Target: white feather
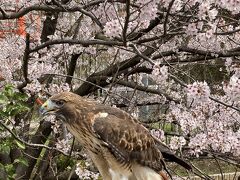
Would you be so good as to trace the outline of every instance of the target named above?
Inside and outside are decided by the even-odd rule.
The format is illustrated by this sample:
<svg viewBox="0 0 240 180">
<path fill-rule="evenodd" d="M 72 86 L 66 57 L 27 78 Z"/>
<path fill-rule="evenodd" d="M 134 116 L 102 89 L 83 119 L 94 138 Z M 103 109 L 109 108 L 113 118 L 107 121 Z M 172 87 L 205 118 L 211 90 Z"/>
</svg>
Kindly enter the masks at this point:
<svg viewBox="0 0 240 180">
<path fill-rule="evenodd" d="M 128 176 L 118 173 L 120 172 L 115 171 L 110 168 L 109 171 L 109 172 L 111 175 L 112 180 L 128 180 Z"/>
<path fill-rule="evenodd" d="M 136 180 L 163 180 L 162 176 L 156 172 L 152 169 L 148 167 L 139 165 L 140 164 L 134 164 L 132 167 L 132 171 Z"/>
<path fill-rule="evenodd" d="M 103 112 L 101 112 L 97 114 L 96 113 L 95 118 L 104 118 L 108 116 L 108 113 Z"/>
</svg>

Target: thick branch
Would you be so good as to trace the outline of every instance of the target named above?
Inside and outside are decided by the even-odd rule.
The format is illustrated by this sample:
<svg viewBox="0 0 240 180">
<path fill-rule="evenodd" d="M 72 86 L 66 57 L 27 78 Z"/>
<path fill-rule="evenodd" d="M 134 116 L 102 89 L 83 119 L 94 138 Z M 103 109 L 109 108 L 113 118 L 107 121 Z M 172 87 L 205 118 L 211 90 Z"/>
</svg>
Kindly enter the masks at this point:
<svg viewBox="0 0 240 180">
<path fill-rule="evenodd" d="M 208 51 L 202 50 L 186 47 L 179 47 L 178 50 L 178 52 L 185 52 L 190 53 L 194 55 L 199 54 L 197 55 L 202 55 L 204 58 L 209 59 L 214 58 L 225 57 L 240 56 L 240 51 L 238 51 L 238 49 L 234 48 L 236 49 L 229 50 L 225 52 L 215 51 Z M 162 52 L 154 56 L 152 59 L 156 59 L 161 58 L 165 56 L 169 56 L 177 54 L 177 52 L 175 51 L 165 51 L 167 52 Z"/>
<path fill-rule="evenodd" d="M 72 77 L 74 75 L 75 67 L 76 69 L 77 60 L 81 54 L 75 54 L 71 56 L 71 59 L 68 70 L 68 74 L 66 75 L 68 75 L 66 79 L 66 83 L 71 84 L 72 79 L 71 75 Z"/>
<path fill-rule="evenodd" d="M 17 88 L 18 88 L 21 92 L 23 88 L 26 87 L 29 82 L 28 75 L 28 63 L 29 59 L 30 47 L 30 36 L 27 32 L 26 37 L 26 45 L 24 54 L 23 59 L 23 63 L 22 68 L 23 72 L 24 82 L 20 84 Z"/>
<path fill-rule="evenodd" d="M 49 40 L 48 36 L 50 35 L 54 35 L 54 32 L 55 34 L 58 18 L 58 14 L 60 13 L 56 13 L 52 12 L 53 13 L 47 13 L 45 21 L 44 20 L 41 36 L 41 42 L 43 43 Z"/>
<path fill-rule="evenodd" d="M 143 29 L 136 33 L 131 33 L 133 34 L 129 35 L 128 39 L 130 39 L 132 41 L 136 40 L 143 36 L 145 34 L 149 32 L 155 28 L 160 22 L 161 18 L 162 20 L 163 14 L 161 14 L 153 20 L 151 20 L 149 26 L 145 29 Z"/>
<path fill-rule="evenodd" d="M 49 45 L 62 44 L 72 44 L 70 45 L 76 44 L 80 44 L 84 46 L 95 45 L 99 44 L 99 45 L 116 46 L 123 46 L 123 44 L 122 42 L 112 41 L 95 40 L 83 40 L 67 39 L 57 39 L 55 40 L 51 40 L 38 46 L 33 49 L 30 50 L 30 53 L 35 52 L 46 47 L 51 46 Z"/>
<path fill-rule="evenodd" d="M 85 82 L 74 92 L 82 96 L 86 95 L 98 89 L 97 87 L 92 85 L 93 84 L 87 83 L 90 82 L 91 82 L 102 87 L 103 87 L 109 84 L 104 81 L 101 81 L 101 76 L 105 76 L 112 77 L 116 72 L 120 72 L 126 69 L 133 67 L 139 63 L 140 63 L 141 59 L 142 58 L 137 55 L 132 58 L 126 60 L 122 62 L 117 62 L 116 64 L 112 65 L 104 70 L 97 73 L 95 73 L 91 75 L 87 78 L 87 82 Z M 146 56 L 150 56 L 154 51 L 155 50 L 151 48 L 147 48 L 144 52 L 141 53 L 145 55 Z"/>
</svg>

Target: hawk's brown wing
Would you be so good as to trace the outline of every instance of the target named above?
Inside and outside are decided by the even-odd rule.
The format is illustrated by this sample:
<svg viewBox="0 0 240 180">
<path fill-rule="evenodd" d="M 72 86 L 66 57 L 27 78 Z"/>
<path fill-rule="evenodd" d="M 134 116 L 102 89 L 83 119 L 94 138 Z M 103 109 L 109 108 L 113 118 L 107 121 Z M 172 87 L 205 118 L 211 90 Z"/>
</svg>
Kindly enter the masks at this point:
<svg viewBox="0 0 240 180">
<path fill-rule="evenodd" d="M 143 129 L 142 125 L 138 124 L 140 123 L 135 119 L 133 119 L 130 115 L 123 111 L 117 108 L 115 108 L 108 106 L 97 104 L 93 112 L 96 114 L 100 112 L 105 112 L 112 116 L 113 117 L 112 122 L 105 122 L 115 124 L 113 121 L 117 120 L 117 122 L 120 121 L 120 123 L 126 124 L 127 123 L 131 123 L 128 121 L 133 121 L 138 125 L 133 125 L 135 126 L 139 126 L 139 125 L 142 127 L 139 129 Z M 193 169 L 192 168 L 190 164 L 189 164 L 181 158 L 175 155 L 169 148 L 158 139 L 156 137 L 152 137 L 154 138 L 154 144 L 157 148 L 162 154 L 163 158 L 169 161 L 174 162 L 180 165 L 189 170 Z M 150 136 L 148 131 L 145 133 L 149 136 Z M 146 129 L 143 131 L 141 132 L 147 131 Z M 150 139 L 152 138 L 150 137 L 149 137 Z M 153 143 L 152 141 L 151 143 Z"/>
<path fill-rule="evenodd" d="M 142 165 L 147 166 L 157 171 L 162 170 L 163 166 L 163 162 L 161 153 L 156 146 L 154 140 L 148 130 L 140 124 L 136 122 L 130 117 L 123 118 L 119 118 L 114 115 L 110 114 L 106 114 L 106 117 L 97 116 L 94 120 L 93 127 L 94 132 L 98 135 L 100 139 L 104 141 L 111 152 L 116 158 L 120 162 L 124 164 L 129 164 L 133 162 L 136 162 Z"/>
</svg>

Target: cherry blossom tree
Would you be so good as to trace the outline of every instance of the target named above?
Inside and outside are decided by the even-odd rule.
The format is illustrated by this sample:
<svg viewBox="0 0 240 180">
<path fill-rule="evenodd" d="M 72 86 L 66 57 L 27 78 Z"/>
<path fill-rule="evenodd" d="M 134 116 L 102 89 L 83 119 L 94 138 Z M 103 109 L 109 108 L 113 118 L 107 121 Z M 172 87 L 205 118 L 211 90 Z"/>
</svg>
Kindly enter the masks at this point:
<svg viewBox="0 0 240 180">
<path fill-rule="evenodd" d="M 53 117 L 41 120 L 36 111 L 43 100 L 52 94 L 63 91 L 72 91 L 82 96 L 88 96 L 106 104 L 122 108 L 142 120 L 143 124 L 155 135 L 168 145 L 173 151 L 190 160 L 197 158 L 212 158 L 218 163 L 223 161 L 239 168 L 240 160 L 240 63 L 240 0 L 161 0 L 96 0 L 92 1 L 82 0 L 5 0 L 0 3 L 0 90 L 0 127 L 2 144 L 0 150 L 0 178 L 47 179 L 53 179 L 57 177 L 65 179 L 77 176 L 83 179 L 96 179 L 99 175 L 88 161 L 81 147 L 73 139 L 62 124 Z M 21 17 L 24 28 L 21 32 L 13 30 Z M 209 176 L 196 167 L 192 173 L 209 179 Z M 218 170 L 223 173 L 220 165 Z M 178 174 L 172 174 L 177 178 Z"/>
</svg>

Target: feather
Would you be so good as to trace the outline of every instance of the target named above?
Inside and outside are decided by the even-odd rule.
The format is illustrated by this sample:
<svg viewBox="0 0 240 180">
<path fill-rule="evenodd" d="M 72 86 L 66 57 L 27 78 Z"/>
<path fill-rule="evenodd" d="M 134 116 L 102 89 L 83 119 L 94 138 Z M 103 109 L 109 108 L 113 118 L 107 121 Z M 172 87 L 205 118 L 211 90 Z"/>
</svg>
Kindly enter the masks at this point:
<svg viewBox="0 0 240 180">
<path fill-rule="evenodd" d="M 116 179 L 123 180 L 148 180 L 157 179 L 155 180 L 165 179 L 164 176 L 159 174 L 165 167 L 164 158 L 168 160 L 174 161 L 186 168 L 191 170 L 191 166 L 186 162 L 172 153 L 169 148 L 156 138 L 151 135 L 147 128 L 145 128 L 142 124 L 127 113 L 119 109 L 104 105 L 98 103 L 69 92 L 65 92 L 53 96 L 41 106 L 41 112 L 46 114 L 49 112 L 53 112 L 64 121 L 70 131 L 86 149 L 103 177 L 104 180 Z"/>
<path fill-rule="evenodd" d="M 120 119 L 113 115 L 109 115 L 103 118 L 97 116 L 94 121 L 93 126 L 94 133 L 100 136 L 101 140 L 105 142 L 112 153 L 116 158 L 120 162 L 129 163 L 136 162 L 144 166 L 147 166 L 154 169 L 154 170 L 158 171 L 162 170 L 162 166 L 161 161 L 162 157 L 161 153 L 156 146 L 154 140 L 149 132 L 142 126 L 134 121 L 130 119 Z"/>
</svg>

